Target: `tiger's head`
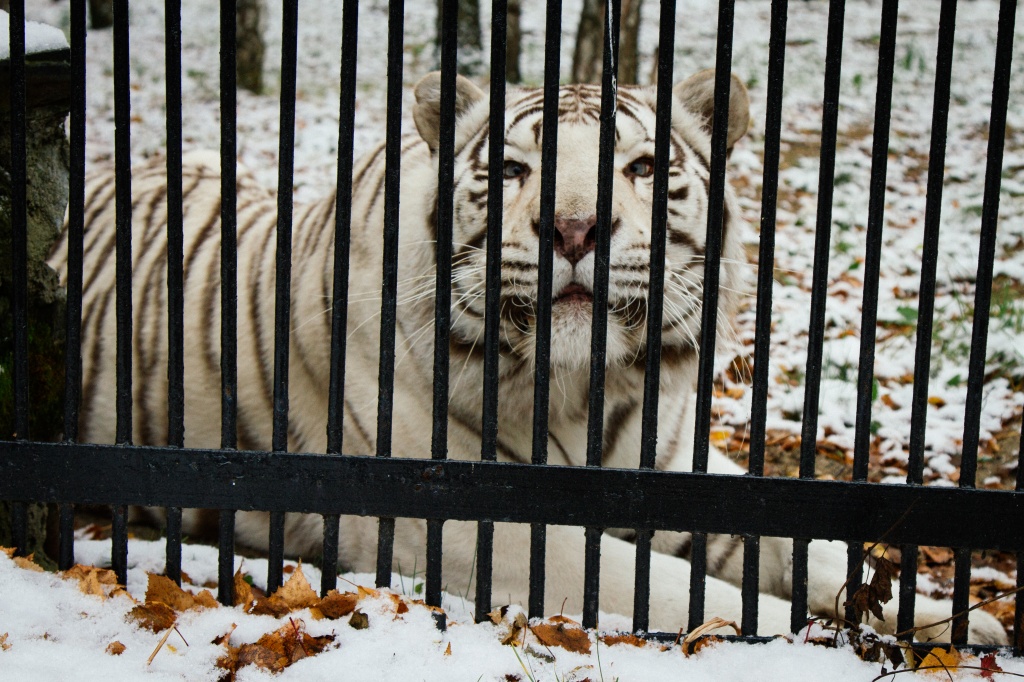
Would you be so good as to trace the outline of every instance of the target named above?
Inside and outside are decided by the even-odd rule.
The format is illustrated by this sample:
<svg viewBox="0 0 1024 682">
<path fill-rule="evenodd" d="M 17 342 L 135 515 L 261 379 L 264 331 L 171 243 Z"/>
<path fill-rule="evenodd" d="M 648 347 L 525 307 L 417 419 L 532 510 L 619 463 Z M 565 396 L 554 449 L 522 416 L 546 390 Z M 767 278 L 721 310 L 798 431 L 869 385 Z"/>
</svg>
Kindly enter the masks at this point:
<svg viewBox="0 0 1024 682">
<path fill-rule="evenodd" d="M 569 85 L 559 88 L 556 183 L 554 210 L 551 363 L 553 369 L 573 370 L 589 367 L 597 216 L 601 93 L 599 85 Z M 695 358 L 700 332 L 710 172 L 710 132 L 713 112 L 714 70 L 705 70 L 674 86 L 669 168 L 663 328 L 663 360 Z M 610 365 L 627 365 L 642 361 L 646 338 L 657 97 L 655 87 L 619 87 L 616 118 L 609 271 L 607 358 Z M 506 96 L 501 273 L 501 342 L 503 354 L 532 359 L 535 351 L 536 309 L 541 202 L 543 90 L 511 89 Z M 482 342 L 483 332 L 488 185 L 488 97 L 461 75 L 457 80 L 455 158 L 452 341 L 457 344 L 476 345 Z M 731 189 L 726 186 L 719 313 L 732 309 L 741 274 L 741 221 Z M 440 73 L 426 75 L 416 86 L 415 122 L 436 163 L 440 128 Z M 729 150 L 746 133 L 749 121 L 749 101 L 745 87 L 734 74 L 731 87 L 727 143 Z"/>
</svg>

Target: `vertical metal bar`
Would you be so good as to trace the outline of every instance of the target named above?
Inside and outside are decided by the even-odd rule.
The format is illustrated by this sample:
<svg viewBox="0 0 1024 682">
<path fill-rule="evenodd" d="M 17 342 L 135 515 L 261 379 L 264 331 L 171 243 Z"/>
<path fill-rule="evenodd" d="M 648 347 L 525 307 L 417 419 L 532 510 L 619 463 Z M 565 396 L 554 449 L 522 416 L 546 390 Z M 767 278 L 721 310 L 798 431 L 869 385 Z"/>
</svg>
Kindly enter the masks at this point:
<svg viewBox="0 0 1024 682">
<path fill-rule="evenodd" d="M 166 119 L 167 147 L 167 274 L 168 304 L 168 446 L 184 447 L 184 324 L 183 255 L 182 136 L 181 94 L 181 35 L 180 0 L 165 0 Z M 165 575 L 179 584 L 181 571 L 181 527 L 182 513 L 180 508 L 168 508 L 167 516 Z"/>
<path fill-rule="evenodd" d="M 402 82 L 404 14 L 404 0 L 391 0 L 389 5 L 386 143 L 385 156 L 383 259 L 381 321 L 378 386 L 378 408 L 376 456 L 391 457 L 391 423 L 393 406 L 399 224 Z M 394 519 L 381 518 L 379 523 L 376 585 L 390 586 L 394 528 Z"/>
<path fill-rule="evenodd" d="M 65 358 L 64 440 L 69 443 L 77 440 L 82 381 L 81 338 L 82 311 L 85 159 L 86 131 L 86 57 L 85 0 L 74 0 L 70 6 L 70 21 L 72 88 L 71 96 L 69 178 L 67 292 Z M 73 554 L 68 560 L 73 564 Z"/>
<path fill-rule="evenodd" d="M 113 28 L 114 60 L 115 165 L 116 185 L 116 371 L 117 378 L 116 399 L 116 443 L 131 444 L 132 436 L 132 240 L 131 168 L 130 147 L 130 89 L 128 18 L 128 0 L 114 0 L 114 24 Z"/>
<path fill-rule="evenodd" d="M 669 155 L 669 145 L 671 133 L 671 114 L 674 102 L 672 88 L 676 5 L 675 0 L 665 0 L 661 5 L 659 24 L 659 50 L 653 187 L 652 196 L 650 273 L 647 305 L 649 320 L 657 322 L 647 324 L 645 376 L 641 434 L 640 469 L 653 469 L 656 457 L 660 380 L 661 334 L 663 313 Z M 634 632 L 646 632 L 649 626 L 650 562 L 652 531 L 637 528 L 633 628 Z"/>
<path fill-rule="evenodd" d="M 457 0 L 444 0 L 441 4 L 441 62 L 440 129 L 438 155 L 435 256 L 436 260 L 434 331 L 433 399 L 431 451 L 431 459 L 442 460 L 447 458 L 447 428 L 449 389 L 449 369 L 453 220 L 454 199 L 453 194 L 455 130 L 458 8 Z M 427 519 L 427 545 L 426 600 L 429 605 L 439 606 L 441 601 L 443 520 Z"/>
<path fill-rule="evenodd" d="M 62 503 L 58 505 L 59 512 L 59 533 L 58 570 L 66 570 L 74 566 L 74 505 L 70 503 Z"/>
<path fill-rule="evenodd" d="M 775 239 L 785 54 L 788 14 L 788 0 L 773 0 L 769 46 L 768 95 L 765 128 L 764 156 L 755 332 L 755 346 L 748 474 L 758 476 L 764 475 L 764 454 L 766 435 L 769 354 L 770 348 L 772 297 L 774 281 Z M 759 568 L 760 539 L 754 536 L 744 536 L 744 567 L 742 587 L 743 604 L 741 629 L 744 635 L 756 635 L 758 620 Z"/>
<path fill-rule="evenodd" d="M 711 147 L 711 163 L 702 304 L 702 311 L 693 467 L 693 472 L 707 472 L 709 449 L 709 440 L 718 311 L 718 295 L 724 212 L 725 170 L 727 158 L 728 113 L 730 96 L 734 9 L 734 0 L 719 0 L 714 107 Z M 693 533 L 689 625 L 691 630 L 703 623 L 706 570 L 706 533 Z"/>
<path fill-rule="evenodd" d="M 1011 65 L 1016 0 L 1003 0 L 1000 5 L 990 117 L 985 188 L 981 221 L 981 229 L 972 332 L 971 352 L 969 362 L 968 385 L 959 487 L 974 488 L 976 482 L 977 460 L 984 380 L 998 214 Z M 958 549 L 956 555 L 956 578 L 954 583 L 953 610 L 955 614 L 964 613 L 969 606 L 970 568 L 970 550 Z M 964 644 L 968 635 L 967 616 L 963 615 L 953 620 L 953 644 Z"/>
<path fill-rule="evenodd" d="M 26 153 L 26 104 L 25 29 L 24 0 L 14 0 L 10 6 L 9 30 L 11 71 L 10 92 L 11 114 L 11 221 L 12 235 L 11 250 L 13 285 L 12 309 L 14 344 L 13 382 L 14 396 L 14 438 L 25 441 L 29 436 L 29 389 L 27 299 L 27 266 Z M 25 554 L 28 538 L 26 503 L 15 501 L 11 508 L 12 539 L 19 554 Z"/>
<path fill-rule="evenodd" d="M 220 49 L 221 173 L 221 371 L 221 448 L 234 449 L 237 445 L 237 250 L 236 145 L 236 0 L 220 0 Z M 218 551 L 218 600 L 227 605 L 233 604 L 234 514 L 233 510 L 221 510 L 219 516 Z"/>
<path fill-rule="evenodd" d="M 230 606 L 234 601 L 234 536 L 235 525 L 234 512 L 230 510 L 221 510 L 219 514 L 218 569 L 218 602 Z"/>
<path fill-rule="evenodd" d="M 829 7 L 828 32 L 826 51 L 822 128 L 812 292 L 808 339 L 808 352 L 801 438 L 800 478 L 813 478 L 817 448 L 818 405 L 819 400 L 824 334 L 824 321 L 828 279 L 828 267 L 833 198 L 833 186 L 842 57 L 843 29 L 845 6 L 841 0 L 831 0 Z M 807 603 L 807 540 L 795 539 L 791 627 L 796 630 L 806 625 Z"/>
<path fill-rule="evenodd" d="M 587 466 L 601 466 L 604 419 L 605 370 L 606 362 L 609 264 L 612 221 L 612 183 L 614 178 L 615 118 L 617 103 L 617 67 L 621 2 L 617 0 L 606 0 L 605 7 L 601 118 L 599 144 L 597 217 L 595 240 L 592 311 L 591 350 L 586 460 Z M 599 601 L 601 528 L 586 528 L 583 625 L 588 628 L 596 627 Z"/>
<path fill-rule="evenodd" d="M 1024 652 L 1024 596 L 1024 592 L 1018 591 L 1015 598 L 1014 624 L 1012 641 L 1014 656 L 1021 656 Z M 1015 490 L 1019 493 L 1024 491 L 1024 423 L 1022 423 L 1021 435 L 1018 448 L 1016 481 Z M 1019 591 L 1024 587 L 1024 563 L 1024 550 L 1018 550 L 1016 554 L 1017 575 L 1016 586 Z M 1016 0 L 1007 0 L 1003 5 L 1012 5 L 1007 9 L 1007 14 L 1012 18 L 1016 8 Z M 1004 16 L 1003 11 L 1004 7 L 1001 5 L 1000 24 L 1002 26 Z M 1012 19 L 1007 20 L 1012 28 Z"/>
<path fill-rule="evenodd" d="M 280 588 L 283 583 L 284 533 L 285 513 L 281 511 L 272 511 L 269 515 L 268 563 L 267 593 L 269 594 Z"/>
<path fill-rule="evenodd" d="M 336 589 L 337 584 L 339 537 L 339 527 L 340 517 L 336 514 L 323 514 L 324 527 L 320 593 L 322 597 L 327 595 L 330 591 Z"/>
<path fill-rule="evenodd" d="M 112 517 L 112 552 L 111 556 L 113 569 L 116 575 L 118 583 L 122 585 L 127 585 L 127 544 L 128 538 L 127 527 L 128 511 L 126 506 L 114 506 Z"/>
<path fill-rule="evenodd" d="M 291 267 L 293 198 L 294 142 L 297 44 L 298 0 L 287 0 L 283 5 L 279 142 L 279 166 L 277 200 L 278 215 L 277 221 L 275 307 L 274 383 L 272 451 L 285 452 L 288 448 L 288 419 L 289 397 L 288 393 L 289 345 L 291 326 Z M 284 540 L 284 512 L 272 512 L 270 516 L 268 571 L 268 592 L 281 586 Z"/>
<path fill-rule="evenodd" d="M 880 33 L 872 159 L 863 286 L 863 295 L 858 380 L 857 409 L 854 451 L 853 480 L 866 482 L 868 471 L 874 374 L 874 367 L 880 259 L 884 221 L 885 198 L 895 51 L 895 43 L 898 15 L 898 0 L 883 0 Z M 848 547 L 848 580 L 847 594 L 851 594 L 862 585 L 864 552 L 860 543 L 850 543 Z M 853 621 L 855 617 L 852 605 L 846 609 L 846 620 Z"/>
<path fill-rule="evenodd" d="M 545 32 L 541 174 L 541 194 L 538 255 L 538 278 L 537 291 L 532 458 L 534 464 L 547 464 L 548 428 L 553 252 L 553 232 L 556 189 L 559 79 L 562 0 L 547 0 Z M 545 586 L 544 572 L 546 551 L 546 531 L 541 524 L 533 524 L 531 528 L 531 565 L 529 611 L 530 617 L 542 617 Z"/>
<path fill-rule="evenodd" d="M 14 392 L 14 437 L 20 441 L 29 438 L 29 392 L 27 294 L 27 211 L 26 204 L 27 182 L 26 170 L 27 142 L 26 106 L 27 102 L 25 52 L 25 31 L 24 0 L 15 0 L 10 7 L 9 29 L 11 74 L 10 89 L 11 117 L 11 217 L 12 239 L 11 248 L 13 287 L 12 311 L 14 342 L 13 388 Z M 19 550 L 25 549 L 23 544 L 18 546 Z"/>
<path fill-rule="evenodd" d="M 236 89 L 236 29 L 235 0 L 220 0 L 220 98 L 221 120 L 221 354 L 222 393 L 221 448 L 235 449 L 237 445 L 237 284 L 236 113 L 237 100 Z"/>
<path fill-rule="evenodd" d="M 272 451 L 283 452 L 288 450 L 288 383 L 291 298 L 290 294 L 291 272 L 295 110 L 298 0 L 286 0 L 283 4 L 279 141 L 279 165 L 277 199 L 277 226 L 275 300 L 274 393 Z"/>
<path fill-rule="evenodd" d="M 349 264 L 349 245 L 351 225 L 351 206 L 357 54 L 358 40 L 358 0 L 344 0 L 343 15 L 340 85 L 337 185 L 335 215 L 334 265 L 333 278 L 331 364 L 328 415 L 328 453 L 339 454 L 343 449 L 343 424 Z"/>
<path fill-rule="evenodd" d="M 909 443 L 908 484 L 923 484 L 925 432 L 928 406 L 927 400 L 932 347 L 931 343 L 944 172 L 945 146 L 949 105 L 956 9 L 956 0 L 943 0 L 941 4 L 929 164 L 917 326 L 914 379 Z M 905 632 L 913 627 L 918 549 L 916 545 L 903 545 L 902 551 L 899 611 L 897 622 L 897 632 Z"/>
<path fill-rule="evenodd" d="M 64 442 L 71 443 L 77 442 L 82 380 L 81 340 L 83 267 L 85 146 L 86 142 L 85 120 L 86 100 L 86 11 L 85 0 L 73 0 L 70 4 L 70 38 L 72 78 L 70 124 L 68 230 L 68 256 L 66 282 L 65 388 L 64 407 Z M 59 508 L 59 537 L 58 568 L 65 571 L 74 565 L 74 531 L 75 509 L 72 503 L 60 503 Z"/>
</svg>

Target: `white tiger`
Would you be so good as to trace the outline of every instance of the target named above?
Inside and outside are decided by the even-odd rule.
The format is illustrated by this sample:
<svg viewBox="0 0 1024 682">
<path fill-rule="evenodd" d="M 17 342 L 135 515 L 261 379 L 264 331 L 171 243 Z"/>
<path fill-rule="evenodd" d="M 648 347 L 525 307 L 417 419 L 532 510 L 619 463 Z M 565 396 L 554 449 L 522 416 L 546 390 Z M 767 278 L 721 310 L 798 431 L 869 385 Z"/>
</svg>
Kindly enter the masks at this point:
<svg viewBox="0 0 1024 682">
<path fill-rule="evenodd" d="M 572 85 L 560 87 L 552 315 L 549 461 L 553 464 L 585 464 L 600 102 L 599 87 Z M 684 472 L 691 464 L 709 169 L 714 72 L 708 69 L 675 86 L 670 151 L 666 273 L 657 468 Z M 654 88 L 618 88 L 608 315 L 604 466 L 638 467 L 644 359 L 656 97 Z M 533 401 L 534 331 L 540 201 L 542 90 L 521 88 L 507 93 L 502 268 L 498 452 L 500 461 L 530 462 Z M 415 121 L 419 134 L 402 140 L 399 296 L 392 452 L 397 456 L 426 456 L 424 433 L 430 432 L 433 353 L 432 337 L 440 77 L 433 72 L 416 85 Z M 487 96 L 461 76 L 457 81 L 450 389 L 448 451 L 453 458 L 476 459 L 480 450 L 488 129 Z M 186 444 L 216 448 L 220 441 L 219 293 L 220 177 L 216 154 L 186 154 L 184 173 L 186 338 Z M 294 210 L 289 450 L 325 452 L 333 256 L 334 194 Z M 238 443 L 244 449 L 269 449 L 271 439 L 276 199 L 243 172 L 238 179 Z M 384 146 L 357 162 L 354 173 L 344 428 L 345 453 L 372 454 L 375 450 L 383 203 Z M 150 165 L 134 173 L 134 442 L 143 444 L 166 443 L 165 177 L 162 165 Z M 93 179 L 86 207 L 86 293 L 83 331 L 84 389 L 81 436 L 85 441 L 113 441 L 115 370 L 113 284 L 113 183 L 105 176 Z M 651 629 L 674 630 L 687 623 L 689 533 L 657 533 L 651 564 Z M 582 610 L 584 531 L 554 525 L 547 530 L 546 612 Z M 759 621 L 761 633 L 782 633 L 789 629 L 792 542 L 764 537 L 761 546 Z M 738 538 L 711 536 L 708 546 L 707 614 L 740 621 L 742 561 Z M 529 527 L 519 524 L 495 524 L 493 594 L 523 604 L 527 597 Z M 629 615 L 633 605 L 634 546 L 607 533 L 601 543 L 601 610 Z M 827 617 L 843 600 L 847 549 L 842 543 L 811 543 L 809 609 Z M 743 284 L 742 221 L 732 189 L 726 188 L 719 317 L 726 319 Z M 338 557 L 346 568 L 372 571 L 376 557 L 377 519 L 344 517 Z M 444 527 L 444 580 L 469 581 L 474 574 L 475 524 L 450 520 Z M 425 521 L 398 519 L 394 552 L 394 568 L 425 565 Z M 286 553 L 308 557 L 321 551 L 322 519 L 289 513 L 286 522 Z M 729 149 L 745 134 L 750 120 L 746 88 L 733 76 L 728 127 Z M 267 546 L 267 514 L 238 513 L 237 538 L 254 547 Z M 971 637 L 977 642 L 1004 643 L 1006 635 L 996 619 L 977 610 L 971 614 Z M 948 618 L 950 603 L 917 597 L 918 626 Z M 709 471 L 741 475 L 741 468 L 712 447 Z M 890 601 L 876 629 L 893 631 L 897 604 Z M 62 269 L 66 253 L 60 246 L 51 260 Z M 944 625 L 918 636 L 946 635 Z"/>
</svg>

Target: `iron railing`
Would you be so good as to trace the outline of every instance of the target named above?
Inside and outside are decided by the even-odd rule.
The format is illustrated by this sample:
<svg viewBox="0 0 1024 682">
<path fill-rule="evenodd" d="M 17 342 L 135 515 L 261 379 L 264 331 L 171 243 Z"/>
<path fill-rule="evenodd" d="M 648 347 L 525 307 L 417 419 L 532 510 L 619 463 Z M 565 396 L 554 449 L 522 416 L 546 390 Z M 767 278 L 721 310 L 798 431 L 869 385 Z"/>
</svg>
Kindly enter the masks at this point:
<svg viewBox="0 0 1024 682">
<path fill-rule="evenodd" d="M 874 345 L 898 0 L 883 0 L 877 82 L 852 482 L 814 480 L 843 38 L 844 0 L 830 0 L 806 393 L 799 479 L 764 477 L 772 271 L 780 146 L 787 0 L 772 0 L 749 476 L 707 474 L 714 353 L 701 353 L 692 473 L 654 472 L 661 325 L 648 325 L 642 437 L 636 470 L 600 468 L 619 2 L 608 2 L 605 45 L 587 467 L 546 467 L 561 2 L 548 0 L 544 71 L 542 186 L 532 464 L 496 462 L 506 0 L 493 0 L 483 424 L 480 462 L 450 461 L 446 457 L 455 92 L 455 21 L 443 22 L 433 421 L 430 449 L 391 460 L 403 51 L 403 0 L 392 0 L 389 10 L 384 251 L 376 457 L 342 455 L 358 0 L 344 0 L 327 454 L 287 453 L 290 278 L 297 2 L 284 2 L 272 452 L 238 451 L 236 437 L 235 3 L 221 0 L 221 450 L 200 450 L 184 446 L 180 0 L 166 0 L 168 279 L 168 446 L 144 447 L 132 444 L 131 169 L 129 159 L 128 0 L 114 0 L 115 162 L 116 163 L 117 436 L 115 445 L 78 444 L 78 415 L 81 404 L 82 242 L 85 168 L 85 0 L 71 0 L 72 116 L 64 442 L 36 443 L 27 434 L 24 0 L 11 0 L 15 440 L 0 442 L 0 499 L 13 501 L 16 544 L 26 546 L 25 503 L 56 502 L 60 510 L 60 566 L 73 564 L 74 504 L 110 505 L 113 509 L 112 561 L 120 581 L 127 573 L 127 509 L 130 504 L 167 507 L 167 575 L 179 581 L 181 560 L 181 508 L 220 509 L 220 600 L 231 602 L 234 510 L 271 511 L 269 590 L 281 586 L 285 511 L 324 515 L 322 592 L 335 588 L 341 514 L 379 517 L 377 584 L 389 584 L 395 519 L 401 516 L 428 519 L 426 601 L 440 603 L 442 522 L 452 518 L 479 522 L 476 606 L 480 618 L 490 610 L 493 522 L 532 524 L 529 613 L 543 613 L 545 523 L 586 526 L 584 625 L 595 625 L 599 604 L 599 543 L 603 528 L 637 528 L 634 629 L 647 631 L 651 538 L 655 529 L 693 531 L 689 626 L 703 621 L 708 532 L 740 535 L 745 539 L 742 632 L 756 635 L 759 536 L 795 537 L 792 626 L 806 625 L 807 546 L 811 538 L 849 541 L 850 590 L 861 583 L 862 542 L 884 539 L 903 548 L 899 630 L 912 627 L 918 544 L 956 547 L 955 612 L 967 607 L 971 549 L 1007 550 L 1024 559 L 1024 469 L 1018 465 L 1016 492 L 975 489 L 982 390 L 1016 2 L 1001 0 L 959 488 L 924 487 L 922 475 L 930 341 L 956 0 L 942 0 L 907 485 L 867 483 Z M 726 159 L 726 119 L 732 46 L 733 0 L 720 0 L 701 348 L 714 348 Z M 662 1 L 649 315 L 661 319 L 675 0 Z M 1024 648 L 1024 600 L 1016 599 L 1015 651 Z M 442 2 L 445 18 L 456 12 L 456 0 Z M 694 500 L 728 499 L 730 504 L 695 504 Z M 953 628 L 962 645 L 967 628 Z"/>
</svg>

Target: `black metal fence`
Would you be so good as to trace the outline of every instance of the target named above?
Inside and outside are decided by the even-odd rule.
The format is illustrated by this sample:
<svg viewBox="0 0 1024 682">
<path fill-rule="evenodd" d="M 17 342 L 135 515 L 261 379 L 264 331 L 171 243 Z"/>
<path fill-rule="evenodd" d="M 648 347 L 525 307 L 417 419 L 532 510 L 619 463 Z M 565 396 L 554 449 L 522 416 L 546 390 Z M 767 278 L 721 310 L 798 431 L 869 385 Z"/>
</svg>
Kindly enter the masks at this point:
<svg viewBox="0 0 1024 682">
<path fill-rule="evenodd" d="M 703 621 L 707 533 L 736 534 L 744 538 L 743 632 L 756 634 L 759 535 L 794 537 L 793 628 L 806 624 L 807 549 L 810 538 L 848 540 L 853 587 L 861 582 L 862 542 L 882 539 L 903 549 L 899 631 L 913 626 L 917 545 L 956 547 L 955 613 L 967 609 L 971 549 L 1001 549 L 1024 557 L 1024 470 L 1018 465 L 1016 492 L 975 489 L 982 391 L 1016 1 L 1001 0 L 966 413 L 959 488 L 925 487 L 922 474 L 938 233 L 956 1 L 942 0 L 929 171 L 919 318 L 908 484 L 867 483 L 873 358 L 898 0 L 882 2 L 853 474 L 852 482 L 814 480 L 844 18 L 844 0 L 830 1 L 809 345 L 799 479 L 764 477 L 772 267 L 760 267 L 748 477 L 707 474 L 714 353 L 701 353 L 693 473 L 654 471 L 661 325 L 648 325 L 642 444 L 636 471 L 600 468 L 608 271 L 598 268 L 595 282 L 587 468 L 546 466 L 554 172 L 543 174 L 533 464 L 496 462 L 498 329 L 503 155 L 506 1 L 494 0 L 491 19 L 490 162 L 482 461 L 446 460 L 456 40 L 454 21 L 444 22 L 436 300 L 434 424 L 430 448 L 414 458 L 389 458 L 394 371 L 403 30 L 403 2 L 392 0 L 389 12 L 383 304 L 376 458 L 342 455 L 342 418 L 356 63 L 357 0 L 344 0 L 330 400 L 327 454 L 287 453 L 289 325 L 276 325 L 272 452 L 236 450 L 236 123 L 234 2 L 221 1 L 222 223 L 221 282 L 222 449 L 185 448 L 182 256 L 181 0 L 166 1 L 169 367 L 167 448 L 132 445 L 132 303 L 128 0 L 114 0 L 117 236 L 117 445 L 77 443 L 82 374 L 80 349 L 85 142 L 85 2 L 71 1 L 71 49 L 74 83 L 71 131 L 66 397 L 63 443 L 34 442 L 28 435 L 24 182 L 25 134 L 24 0 L 11 0 L 15 364 L 13 377 L 17 440 L 0 442 L 0 499 L 14 501 L 16 542 L 25 546 L 25 503 L 56 502 L 60 510 L 60 566 L 72 565 L 74 504 L 113 506 L 113 567 L 123 582 L 127 569 L 127 507 L 141 505 L 168 507 L 166 574 L 180 580 L 182 507 L 220 509 L 220 600 L 232 600 L 233 510 L 270 510 L 270 590 L 281 585 L 285 511 L 322 514 L 324 522 L 322 591 L 336 587 L 339 515 L 379 516 L 378 583 L 389 584 L 395 517 L 428 519 L 427 599 L 440 602 L 442 523 L 448 519 L 479 521 L 476 607 L 481 618 L 490 608 L 493 522 L 532 523 L 529 612 L 539 615 L 543 606 L 545 523 L 587 527 L 585 625 L 595 625 L 599 600 L 599 541 L 604 527 L 638 528 L 635 629 L 647 630 L 652 531 L 693 531 L 690 628 Z M 717 69 L 701 348 L 714 348 L 726 154 L 726 116 L 732 49 L 733 1 L 721 0 L 718 17 Z M 297 4 L 284 2 L 276 319 L 287 320 L 289 311 Z M 649 315 L 661 318 L 671 90 L 673 71 L 675 1 L 662 0 L 661 19 Z M 772 1 L 759 263 L 773 263 L 788 2 Z M 617 39 L 604 53 L 597 258 L 608 262 Z M 561 2 L 547 4 L 542 167 L 555 165 Z M 1024 647 L 1024 600 L 1016 600 L 1015 650 Z M 606 23 L 618 37 L 619 2 L 609 2 Z M 730 506 L 694 503 L 711 498 L 735 500 Z M 457 2 L 444 0 L 444 14 L 451 17 Z M 954 629 L 954 640 L 964 641 L 966 628 Z"/>
</svg>

